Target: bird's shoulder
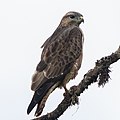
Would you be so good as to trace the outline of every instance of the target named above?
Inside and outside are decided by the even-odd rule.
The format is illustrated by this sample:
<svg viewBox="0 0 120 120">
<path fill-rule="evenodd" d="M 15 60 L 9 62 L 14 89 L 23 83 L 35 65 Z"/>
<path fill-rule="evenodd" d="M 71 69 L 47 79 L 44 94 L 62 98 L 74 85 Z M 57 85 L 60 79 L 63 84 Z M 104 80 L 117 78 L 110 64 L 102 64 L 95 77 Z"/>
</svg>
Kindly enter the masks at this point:
<svg viewBox="0 0 120 120">
<path fill-rule="evenodd" d="M 80 34 L 78 35 L 81 35 L 82 32 L 80 28 L 76 26 L 69 26 L 67 27 L 58 27 L 50 37 L 45 41 L 41 47 L 41 48 L 45 48 L 50 45 L 50 44 L 58 41 L 58 43 L 61 37 L 63 41 L 65 39 L 71 34 L 76 35 Z"/>
</svg>

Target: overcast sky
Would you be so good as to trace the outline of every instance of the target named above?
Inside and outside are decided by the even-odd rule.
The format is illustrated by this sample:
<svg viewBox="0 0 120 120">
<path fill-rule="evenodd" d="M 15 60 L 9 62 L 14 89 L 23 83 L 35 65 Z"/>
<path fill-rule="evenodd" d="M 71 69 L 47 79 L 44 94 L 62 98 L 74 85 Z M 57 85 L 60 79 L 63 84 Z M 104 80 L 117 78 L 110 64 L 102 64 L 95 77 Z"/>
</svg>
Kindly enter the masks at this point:
<svg viewBox="0 0 120 120">
<path fill-rule="evenodd" d="M 94 67 L 94 62 L 102 57 L 110 54 L 116 50 L 120 44 L 120 0 L 56 0 L 1 0 L 0 3 L 0 120 L 28 120 L 34 117 L 34 111 L 29 115 L 26 114 L 26 110 L 30 101 L 32 97 L 33 93 L 30 89 L 32 75 L 40 59 L 41 50 L 40 47 L 43 43 L 55 30 L 64 14 L 69 11 L 77 11 L 81 13 L 84 17 L 85 23 L 81 25 L 83 31 L 85 36 L 84 49 L 84 54 L 83 63 L 78 75 L 68 86 L 68 87 L 75 84 L 78 84 L 88 70 Z M 98 88 L 96 83 L 94 84 L 80 96 L 80 105 L 71 107 L 58 119 L 61 120 L 120 120 L 120 61 L 111 66 L 111 79 L 108 84 L 106 84 L 104 88 Z M 62 100 L 63 96 L 64 90 L 56 89 L 49 98 L 47 102 L 46 107 L 43 113 L 44 114 L 53 110 L 58 104 Z"/>
</svg>

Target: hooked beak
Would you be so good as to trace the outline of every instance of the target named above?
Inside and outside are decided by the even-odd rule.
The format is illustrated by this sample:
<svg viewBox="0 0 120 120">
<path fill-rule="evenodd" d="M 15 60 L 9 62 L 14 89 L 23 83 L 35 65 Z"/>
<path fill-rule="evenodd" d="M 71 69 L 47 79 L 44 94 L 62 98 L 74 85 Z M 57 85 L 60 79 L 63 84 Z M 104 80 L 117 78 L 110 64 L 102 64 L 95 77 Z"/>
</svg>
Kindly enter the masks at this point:
<svg viewBox="0 0 120 120">
<path fill-rule="evenodd" d="M 80 16 L 80 23 L 82 23 L 83 22 L 84 24 L 84 20 L 83 16 Z"/>
</svg>

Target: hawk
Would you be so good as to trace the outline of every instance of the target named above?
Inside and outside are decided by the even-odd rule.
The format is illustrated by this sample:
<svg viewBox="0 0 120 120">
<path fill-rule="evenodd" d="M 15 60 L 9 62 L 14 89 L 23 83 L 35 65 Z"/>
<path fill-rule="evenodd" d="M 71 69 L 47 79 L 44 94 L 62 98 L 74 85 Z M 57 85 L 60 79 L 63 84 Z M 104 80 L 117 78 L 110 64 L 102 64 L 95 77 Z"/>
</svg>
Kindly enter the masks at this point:
<svg viewBox="0 0 120 120">
<path fill-rule="evenodd" d="M 36 108 L 35 116 L 39 116 L 41 113 L 45 103 L 47 99 L 50 94 L 54 90 L 58 87 L 63 87 L 67 93 L 66 83 L 67 84 L 70 80 L 75 78 L 81 66 L 82 59 L 83 53 L 83 46 L 84 38 L 82 30 L 79 27 L 79 26 L 83 21 L 84 23 L 83 15 L 77 12 L 69 11 L 71 12 L 66 13 L 63 17 L 59 25 L 55 31 L 44 43 L 41 48 L 43 48 L 43 50 L 41 56 L 41 60 L 38 65 L 37 65 L 35 74 L 33 75 L 31 88 L 34 92 L 33 98 L 32 99 L 28 107 L 27 111 L 28 115 L 37 104 L 37 110 Z"/>
</svg>

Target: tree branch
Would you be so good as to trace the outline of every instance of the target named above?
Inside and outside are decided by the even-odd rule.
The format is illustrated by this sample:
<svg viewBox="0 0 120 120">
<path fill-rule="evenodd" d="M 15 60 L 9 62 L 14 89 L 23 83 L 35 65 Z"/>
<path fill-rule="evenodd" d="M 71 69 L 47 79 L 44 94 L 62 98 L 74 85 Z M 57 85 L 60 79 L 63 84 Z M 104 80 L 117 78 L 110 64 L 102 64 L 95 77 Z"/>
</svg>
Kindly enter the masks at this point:
<svg viewBox="0 0 120 120">
<path fill-rule="evenodd" d="M 56 120 L 66 111 L 69 106 L 76 104 L 78 104 L 78 96 L 80 96 L 80 94 L 84 92 L 85 89 L 88 89 L 88 86 L 95 82 L 98 82 L 98 86 L 104 86 L 107 81 L 108 83 L 108 79 L 110 78 L 109 74 L 110 70 L 109 69 L 110 65 L 116 62 L 120 59 L 120 45 L 118 49 L 118 50 L 110 55 L 102 58 L 99 60 L 97 60 L 97 61 L 94 68 L 89 70 L 84 76 L 81 82 L 76 86 L 72 86 L 69 91 L 69 93 L 64 94 L 64 98 L 60 104 L 59 104 L 55 110 L 47 114 L 37 118 L 33 119 L 34 120 Z"/>
</svg>

